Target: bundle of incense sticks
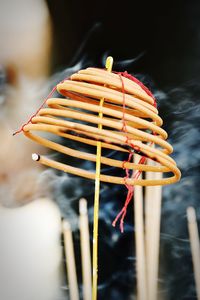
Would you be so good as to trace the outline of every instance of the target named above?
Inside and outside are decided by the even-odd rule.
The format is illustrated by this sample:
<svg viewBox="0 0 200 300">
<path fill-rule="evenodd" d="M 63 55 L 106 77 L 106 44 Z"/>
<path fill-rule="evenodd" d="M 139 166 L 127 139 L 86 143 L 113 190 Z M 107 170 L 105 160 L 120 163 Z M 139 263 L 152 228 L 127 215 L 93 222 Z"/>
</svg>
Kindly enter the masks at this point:
<svg viewBox="0 0 200 300">
<path fill-rule="evenodd" d="M 157 290 L 158 280 L 159 251 L 160 219 L 161 197 L 161 191 L 160 187 L 151 187 L 151 190 L 145 190 L 145 201 L 143 201 L 143 188 L 139 186 L 135 186 L 134 195 L 135 234 L 136 254 L 137 291 L 137 300 L 156 300 L 158 296 Z M 91 265 L 90 242 L 89 226 L 87 210 L 87 201 L 84 199 L 80 199 L 79 204 L 79 220 L 80 238 L 81 256 L 82 260 L 83 300 L 92 300 L 92 282 Z M 70 300 L 78 300 L 80 296 L 78 286 L 72 233 L 70 225 L 65 219 L 63 222 L 63 227 L 65 250 L 66 264 L 69 290 Z M 147 174 L 149 178 L 155 177 L 155 174 Z M 136 163 L 139 158 L 136 154 L 134 159 Z M 144 209 L 143 202 L 145 205 L 145 223 L 144 220 Z M 190 217 L 190 225 L 194 220 Z M 194 242 L 194 233 L 192 236 Z"/>
<path fill-rule="evenodd" d="M 161 206 L 161 186 L 145 186 L 145 192 L 141 186 L 134 186 L 134 208 L 135 230 L 136 258 L 137 287 L 137 300 L 156 300 L 158 297 L 158 283 L 159 261 L 159 252 L 160 230 Z M 162 175 L 161 173 L 146 172 L 146 178 L 150 180 L 157 179 L 161 179 Z M 138 155 L 135 155 L 134 161 L 138 164 L 139 157 Z M 149 161 L 149 165 L 155 165 L 155 162 Z M 143 193 L 145 197 L 143 198 Z"/>
<path fill-rule="evenodd" d="M 90 243 L 89 224 L 88 220 L 87 205 L 87 201 L 84 199 L 80 199 L 79 204 L 79 223 L 80 237 L 81 259 L 82 268 L 83 294 L 83 300 L 92 300 L 92 281 L 91 266 Z M 77 278 L 75 258 L 74 251 L 73 238 L 71 228 L 69 223 L 66 219 L 63 222 L 64 247 L 65 251 L 66 265 L 67 274 L 69 291 L 70 300 L 79 300 L 79 292 Z"/>
</svg>

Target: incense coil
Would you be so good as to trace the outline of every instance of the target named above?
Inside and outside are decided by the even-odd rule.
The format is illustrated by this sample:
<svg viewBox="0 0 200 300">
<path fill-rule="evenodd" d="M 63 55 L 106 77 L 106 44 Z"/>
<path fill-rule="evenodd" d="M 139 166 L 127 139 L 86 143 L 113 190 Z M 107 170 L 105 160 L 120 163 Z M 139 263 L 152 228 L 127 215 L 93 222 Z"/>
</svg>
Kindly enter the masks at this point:
<svg viewBox="0 0 200 300">
<path fill-rule="evenodd" d="M 40 109 L 36 116 L 31 119 L 31 123 L 24 126 L 23 131 L 26 136 L 36 142 L 41 144 L 46 147 L 67 155 L 89 161 L 96 162 L 96 155 L 67 147 L 32 133 L 40 131 L 49 132 L 64 138 L 76 141 L 96 147 L 98 142 L 101 142 L 101 147 L 103 148 L 125 152 L 133 151 L 141 155 L 149 158 L 157 162 L 155 165 L 139 164 L 121 161 L 102 156 L 101 163 L 108 166 L 142 171 L 161 172 L 170 172 L 174 174 L 170 177 L 157 180 L 127 178 L 126 184 L 131 185 L 162 185 L 174 183 L 180 179 L 180 172 L 176 165 L 175 161 L 169 156 L 173 151 L 172 147 L 166 140 L 168 135 L 161 127 L 163 123 L 154 104 L 154 99 L 150 96 L 136 83 L 129 79 L 102 69 L 88 68 L 73 75 L 68 79 L 57 85 L 57 91 L 66 98 L 51 98 L 46 101 L 48 108 L 44 108 Z M 39 159 L 42 164 L 70 173 L 90 179 L 95 179 L 95 173 L 82 169 L 61 163 L 42 156 Z M 112 176 L 101 174 L 99 180 L 119 184 L 124 184 L 124 177 Z M 104 101 L 103 107 L 98 104 L 103 97 Z M 97 128 L 98 124 L 102 125 L 103 129 Z M 98 117 L 100 112 L 103 116 L 102 118 Z M 155 143 L 156 147 L 152 147 Z"/>
</svg>

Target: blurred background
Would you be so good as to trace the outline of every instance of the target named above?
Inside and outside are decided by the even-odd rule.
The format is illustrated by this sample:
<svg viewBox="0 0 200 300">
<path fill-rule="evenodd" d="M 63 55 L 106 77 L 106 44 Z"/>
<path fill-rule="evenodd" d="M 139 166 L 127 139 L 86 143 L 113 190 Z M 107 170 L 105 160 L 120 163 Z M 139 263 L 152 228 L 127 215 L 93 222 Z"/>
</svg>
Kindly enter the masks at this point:
<svg viewBox="0 0 200 300">
<path fill-rule="evenodd" d="M 28 141 L 22 136 L 12 137 L 12 132 L 20 127 L 37 108 L 55 84 L 78 69 L 90 66 L 104 67 L 106 55 L 114 56 L 114 71 L 126 70 L 141 79 L 154 93 L 157 98 L 159 111 L 164 123 L 164 128 L 169 134 L 169 141 L 174 147 L 174 157 L 182 172 L 181 183 L 163 188 L 163 198 L 161 232 L 161 249 L 159 282 L 161 286 L 160 299 L 178 300 L 187 299 L 196 299 L 196 295 L 187 227 L 186 208 L 192 204 L 196 209 L 198 220 L 200 221 L 199 197 L 200 191 L 199 179 L 200 159 L 199 145 L 200 77 L 200 2 L 196 0 L 186 1 L 122 1 L 118 3 L 114 1 L 22 0 L 0 0 L 0 134 L 1 138 L 0 159 L 0 203 L 6 207 L 18 207 L 44 196 L 50 197 L 57 202 L 62 215 L 72 221 L 76 246 L 79 242 L 76 217 L 78 212 L 78 199 L 83 196 L 88 199 L 89 207 L 91 234 L 92 230 L 93 187 L 91 182 L 44 169 L 33 163 L 30 157 L 32 152 L 46 153 L 48 151 Z M 110 225 L 122 205 L 127 191 L 122 187 L 102 185 L 100 215 L 100 242 L 99 299 L 134 299 L 135 291 L 135 265 L 133 235 L 133 214 L 130 210 L 126 220 L 125 233 L 122 235 Z M 80 254 L 77 245 L 76 250 L 77 261 L 80 261 Z M 52 299 L 47 296 L 40 300 Z M 75 184 L 80 188 L 74 189 Z"/>
</svg>

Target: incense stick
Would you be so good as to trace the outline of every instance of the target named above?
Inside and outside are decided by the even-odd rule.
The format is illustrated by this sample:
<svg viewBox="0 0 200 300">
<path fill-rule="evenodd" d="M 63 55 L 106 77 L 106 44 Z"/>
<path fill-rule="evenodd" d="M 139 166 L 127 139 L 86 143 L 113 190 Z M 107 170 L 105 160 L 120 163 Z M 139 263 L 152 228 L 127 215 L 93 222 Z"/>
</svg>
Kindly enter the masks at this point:
<svg viewBox="0 0 200 300">
<path fill-rule="evenodd" d="M 66 259 L 66 264 L 68 280 L 69 288 L 70 300 L 79 300 L 79 296 L 78 287 L 76 270 L 75 259 L 73 241 L 72 234 L 70 225 L 65 219 L 63 222 L 64 246 Z"/>
<path fill-rule="evenodd" d="M 92 298 L 92 285 L 91 278 L 92 280 L 91 269 L 91 264 L 90 243 L 89 226 L 88 221 L 87 206 L 87 202 L 86 200 L 82 198 L 79 202 L 79 214 L 80 212 L 79 220 L 80 236 L 81 248 L 82 268 L 83 288 L 83 299 L 86 300 L 91 300 Z"/>
<path fill-rule="evenodd" d="M 97 288 L 98 268 L 98 224 L 99 206 L 99 202 L 100 184 L 101 164 L 101 142 L 97 142 L 97 157 L 96 166 L 95 185 L 94 206 L 94 211 L 93 232 L 93 270 L 92 275 L 93 279 L 92 294 L 92 299 L 95 300 L 97 299 Z M 113 59 L 112 57 L 108 57 L 106 61 L 106 68 L 109 73 L 112 69 Z M 104 102 L 104 98 L 101 98 L 100 103 L 100 107 L 102 107 Z M 102 130 L 102 123 L 98 124 L 98 130 Z M 99 118 L 102 119 L 103 115 L 101 111 L 99 113 Z"/>
<path fill-rule="evenodd" d="M 200 243 L 198 229 L 195 210 L 193 207 L 188 207 L 187 210 L 188 228 L 190 241 L 191 247 L 192 258 L 193 262 L 194 274 L 195 283 L 196 285 L 197 299 L 200 300 Z"/>
<path fill-rule="evenodd" d="M 145 223 L 146 245 L 147 269 L 147 278 L 148 296 L 149 300 L 157 300 L 158 279 L 159 259 L 159 252 L 160 230 L 161 206 L 161 197 L 162 191 L 161 186 L 148 187 L 149 186 L 145 188 Z M 159 173 L 147 172 L 146 178 L 151 179 L 161 179 L 162 175 L 163 174 Z M 152 161 L 148 163 L 155 165 Z"/>
<path fill-rule="evenodd" d="M 137 284 L 137 300 L 147 300 L 147 288 L 146 267 L 146 257 L 145 253 L 144 236 L 144 228 L 143 207 L 143 187 L 141 186 L 135 186 L 134 189 L 134 208 L 135 228 L 135 232 L 136 254 L 136 262 Z M 140 159 L 140 156 L 136 155 L 134 157 L 134 163 L 138 163 Z M 142 175 L 139 176 L 142 177 Z"/>
</svg>

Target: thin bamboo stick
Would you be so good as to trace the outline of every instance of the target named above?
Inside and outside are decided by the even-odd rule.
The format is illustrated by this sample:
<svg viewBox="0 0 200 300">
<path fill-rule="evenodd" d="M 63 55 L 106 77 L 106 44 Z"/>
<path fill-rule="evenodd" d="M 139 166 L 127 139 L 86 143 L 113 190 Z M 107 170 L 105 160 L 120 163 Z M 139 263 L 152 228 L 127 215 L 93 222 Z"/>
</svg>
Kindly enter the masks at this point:
<svg viewBox="0 0 200 300">
<path fill-rule="evenodd" d="M 158 296 L 158 291 L 157 293 L 158 285 L 159 258 L 160 229 L 161 210 L 162 190 L 161 186 L 150 186 L 145 188 L 145 224 L 146 246 L 147 268 L 147 276 L 148 298 L 150 300 L 156 300 Z M 161 179 L 163 174 L 159 173 L 148 172 L 146 175 L 148 179 Z M 154 163 L 149 161 L 150 164 L 156 164 Z"/>
<path fill-rule="evenodd" d="M 86 300 L 91 300 L 92 298 L 92 285 L 91 278 L 92 280 L 91 269 L 91 264 L 90 243 L 89 226 L 88 221 L 87 206 L 87 202 L 86 200 L 82 198 L 79 202 L 79 214 L 80 212 L 79 220 L 80 236 L 81 248 L 82 268 L 83 288 L 83 299 Z"/>
<path fill-rule="evenodd" d="M 190 240 L 192 257 L 193 263 L 194 273 L 195 283 L 196 285 L 197 299 L 200 300 L 200 243 L 198 229 L 195 210 L 193 207 L 188 207 L 187 210 L 188 227 Z"/>
<path fill-rule="evenodd" d="M 70 225 L 65 219 L 63 222 L 64 246 L 66 259 L 66 264 L 68 280 L 69 288 L 70 300 L 79 300 L 79 296 L 78 287 L 76 270 L 75 259 L 73 241 L 72 234 Z"/>
<path fill-rule="evenodd" d="M 150 267 L 149 263 L 151 259 L 150 254 L 151 240 L 152 232 L 151 234 L 152 228 L 152 224 L 151 224 L 153 216 L 152 213 L 152 208 L 153 202 L 152 204 L 153 194 L 153 188 L 155 187 L 147 186 L 149 187 L 145 187 L 145 241 L 146 259 L 146 263 L 147 281 L 147 285 L 148 295 L 149 293 L 149 285 Z M 154 177 L 154 173 L 152 172 L 146 172 L 146 179 L 148 179 L 152 180 Z M 148 160 L 148 164 L 152 165 L 152 161 L 150 160 Z"/>
<path fill-rule="evenodd" d="M 92 299 L 95 300 L 97 299 L 97 289 L 98 269 L 98 223 L 99 207 L 99 203 L 100 183 L 101 163 L 101 142 L 97 142 L 97 157 L 96 166 L 95 185 L 94 206 L 94 211 L 93 232 L 93 270 L 92 275 L 93 279 L 92 288 Z M 109 73 L 112 69 L 113 59 L 112 57 L 108 57 L 106 61 L 106 68 Z M 104 98 L 103 97 L 100 101 L 100 107 L 102 107 L 104 102 Z M 99 113 L 99 118 L 101 118 L 102 120 L 103 115 L 101 111 Z M 98 124 L 98 129 L 102 130 L 102 124 Z"/>
<path fill-rule="evenodd" d="M 135 186 L 134 189 L 134 208 L 135 228 L 135 232 L 136 254 L 136 262 L 137 284 L 137 300 L 147 300 L 147 294 L 146 261 L 145 249 L 144 236 L 144 225 L 143 204 L 143 187 L 141 186 Z M 134 155 L 134 162 L 137 163 L 139 162 L 140 156 L 136 155 Z M 142 175 L 139 176 L 142 177 Z"/>
</svg>

